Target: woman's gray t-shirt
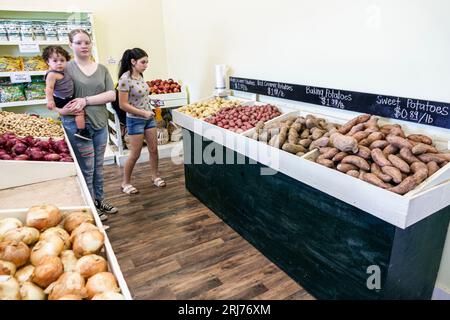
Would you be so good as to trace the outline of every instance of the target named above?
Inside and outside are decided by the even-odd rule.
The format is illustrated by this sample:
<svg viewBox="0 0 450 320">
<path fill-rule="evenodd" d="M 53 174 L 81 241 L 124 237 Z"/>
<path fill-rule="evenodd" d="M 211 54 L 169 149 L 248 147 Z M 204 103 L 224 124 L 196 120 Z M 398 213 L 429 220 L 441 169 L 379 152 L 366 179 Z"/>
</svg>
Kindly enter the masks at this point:
<svg viewBox="0 0 450 320">
<path fill-rule="evenodd" d="M 67 65 L 66 72 L 70 75 L 74 82 L 74 87 L 75 89 L 74 94 L 75 98 L 83 98 L 87 96 L 94 96 L 109 91 L 114 91 L 114 83 L 107 68 L 103 64 L 98 64 L 97 70 L 91 76 L 87 76 L 81 71 L 76 62 L 72 60 Z M 90 105 L 84 108 L 87 118 L 92 125 L 94 129 L 100 129 L 106 127 L 108 123 L 108 112 L 106 108 L 106 104 L 100 105 Z M 73 116 L 65 116 L 65 118 L 75 117 Z"/>
</svg>

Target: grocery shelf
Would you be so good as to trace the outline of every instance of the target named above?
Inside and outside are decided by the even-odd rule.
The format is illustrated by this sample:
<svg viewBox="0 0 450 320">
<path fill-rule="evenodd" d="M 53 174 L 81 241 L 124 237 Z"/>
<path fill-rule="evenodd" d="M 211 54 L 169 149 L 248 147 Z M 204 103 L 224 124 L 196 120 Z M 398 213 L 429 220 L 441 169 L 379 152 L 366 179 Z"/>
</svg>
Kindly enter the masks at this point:
<svg viewBox="0 0 450 320">
<path fill-rule="evenodd" d="M 47 71 L 20 71 L 16 72 L 0 72 L 0 77 L 10 77 L 14 74 L 28 74 L 31 76 L 43 76 L 45 75 Z"/>
<path fill-rule="evenodd" d="M 22 44 L 30 44 L 47 45 L 69 45 L 69 41 L 49 40 L 29 41 L 25 41 L 14 40 L 10 41 L 0 41 L 0 46 L 16 46 Z"/>
<path fill-rule="evenodd" d="M 36 100 L 24 101 L 10 102 L 4 103 L 0 103 L 0 108 L 15 107 L 28 106 L 39 105 L 43 105 L 47 103 L 48 102 L 44 99 L 42 100 Z"/>
</svg>

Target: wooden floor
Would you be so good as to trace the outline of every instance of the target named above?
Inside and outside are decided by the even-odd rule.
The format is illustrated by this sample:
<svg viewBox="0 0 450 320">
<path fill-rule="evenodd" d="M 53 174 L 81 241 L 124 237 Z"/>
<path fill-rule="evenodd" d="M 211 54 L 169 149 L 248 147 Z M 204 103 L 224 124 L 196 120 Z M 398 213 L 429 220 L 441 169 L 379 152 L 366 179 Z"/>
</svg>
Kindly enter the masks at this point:
<svg viewBox="0 0 450 320">
<path fill-rule="evenodd" d="M 120 192 L 121 169 L 114 165 L 105 166 L 105 191 L 107 200 L 119 208 L 120 212 L 116 215 L 110 215 L 107 223 L 110 227 L 108 232 L 113 248 L 134 299 L 296 299 L 315 299 L 216 216 L 185 189 L 183 165 L 174 165 L 170 158 L 160 161 L 161 176 L 166 180 L 167 187 L 159 189 L 150 185 L 149 176 L 149 168 L 147 164 L 138 164 L 135 169 L 132 182 L 141 192 L 137 195 L 129 196 Z"/>
</svg>

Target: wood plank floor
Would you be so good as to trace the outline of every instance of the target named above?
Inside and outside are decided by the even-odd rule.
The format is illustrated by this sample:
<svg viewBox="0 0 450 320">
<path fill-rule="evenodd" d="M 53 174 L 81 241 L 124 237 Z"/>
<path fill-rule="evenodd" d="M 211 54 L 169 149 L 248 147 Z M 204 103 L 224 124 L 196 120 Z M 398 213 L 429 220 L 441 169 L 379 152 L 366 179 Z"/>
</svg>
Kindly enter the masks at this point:
<svg viewBox="0 0 450 320">
<path fill-rule="evenodd" d="M 160 162 L 161 175 L 166 181 L 167 187 L 159 189 L 150 185 L 149 176 L 149 166 L 145 164 L 137 164 L 133 176 L 133 185 L 140 190 L 140 194 L 131 196 L 121 193 L 120 188 L 122 169 L 113 164 L 105 167 L 105 189 L 106 199 L 119 208 L 119 214 L 111 215 L 106 223 L 110 226 L 108 233 L 111 243 L 134 299 L 282 299 L 309 300 L 314 298 L 216 216 L 185 189 L 183 165 L 174 165 L 171 159 L 165 159 Z"/>
</svg>

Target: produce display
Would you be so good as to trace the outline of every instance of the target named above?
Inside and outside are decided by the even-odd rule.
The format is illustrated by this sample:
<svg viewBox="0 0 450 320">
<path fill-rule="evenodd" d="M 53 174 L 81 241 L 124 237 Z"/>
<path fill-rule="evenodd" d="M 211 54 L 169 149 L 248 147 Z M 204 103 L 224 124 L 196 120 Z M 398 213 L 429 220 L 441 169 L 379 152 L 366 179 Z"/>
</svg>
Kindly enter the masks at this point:
<svg viewBox="0 0 450 320">
<path fill-rule="evenodd" d="M 51 138 L 47 141 L 42 140 L 29 136 L 21 138 L 11 133 L 7 133 L 3 134 L 0 134 L 0 160 L 37 161 L 50 161 L 69 162 L 73 162 L 69 149 L 64 139 L 58 140 Z"/>
<path fill-rule="evenodd" d="M 266 125 L 262 122 L 258 122 L 255 127 L 255 132 L 250 136 L 252 139 L 260 141 L 274 147 L 299 156 L 302 156 L 310 150 L 320 147 L 326 146 L 329 142 L 330 131 L 335 130 L 339 127 L 337 124 L 329 123 L 324 119 L 316 117 L 312 115 L 308 115 L 305 117 L 300 116 L 298 117 L 293 116 L 285 120 Z"/>
<path fill-rule="evenodd" d="M 436 149 L 431 138 L 421 134 L 412 134 L 406 136 L 401 126 L 397 124 L 379 125 L 377 117 L 365 114 L 353 119 L 336 129 L 329 131 L 328 142 L 318 145 L 320 155 L 315 161 L 320 164 L 337 170 L 382 188 L 401 195 L 405 194 L 412 190 L 450 161 L 450 153 L 443 153 Z"/>
<path fill-rule="evenodd" d="M 0 135 L 9 132 L 21 137 L 30 136 L 37 137 L 41 137 L 64 138 L 64 132 L 60 124 L 54 120 L 25 114 L 21 114 L 4 111 L 0 111 Z"/>
<path fill-rule="evenodd" d="M 177 82 L 172 79 L 164 80 L 159 79 L 155 80 L 149 81 L 147 83 L 150 89 L 150 94 L 161 94 L 176 93 L 181 92 L 181 85 Z"/>
<path fill-rule="evenodd" d="M 176 110 L 195 118 L 200 119 L 204 119 L 208 117 L 213 115 L 221 109 L 224 108 L 234 108 L 242 105 L 242 102 L 235 100 L 228 100 L 218 97 L 216 97 L 209 100 L 203 102 L 199 102 L 182 107 Z"/>
<path fill-rule="evenodd" d="M 259 122 L 263 123 L 280 115 L 281 113 L 276 106 L 268 104 L 269 105 L 255 106 L 249 106 L 227 107 L 221 108 L 220 110 L 210 117 L 205 119 L 206 122 L 210 123 L 237 133 L 241 133 L 254 127 Z"/>
<path fill-rule="evenodd" d="M 52 205 L 40 205 L 30 208 L 27 214 L 25 226 L 20 220 L 13 218 L 6 218 L 0 219 L 0 300 L 80 300 L 84 299 L 101 300 L 124 300 L 114 274 L 108 272 L 108 266 L 104 257 L 99 255 L 104 246 L 104 233 L 94 225 L 92 216 L 88 211 L 70 212 L 64 216 L 58 208 Z M 73 230 L 69 231 L 65 226 L 68 219 Z"/>
</svg>

